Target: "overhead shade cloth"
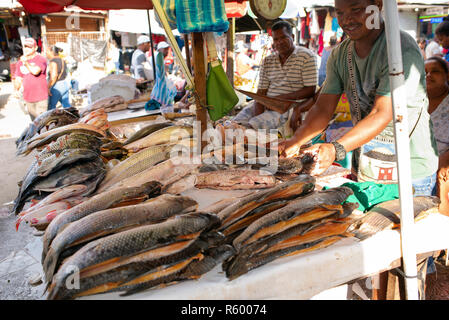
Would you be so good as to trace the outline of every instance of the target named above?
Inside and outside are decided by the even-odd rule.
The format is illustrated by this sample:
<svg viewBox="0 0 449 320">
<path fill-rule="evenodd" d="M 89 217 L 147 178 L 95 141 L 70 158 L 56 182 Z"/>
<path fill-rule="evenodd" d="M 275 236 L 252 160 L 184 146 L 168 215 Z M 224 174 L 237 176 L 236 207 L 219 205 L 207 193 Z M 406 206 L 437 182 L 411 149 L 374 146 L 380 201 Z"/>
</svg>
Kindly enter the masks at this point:
<svg viewBox="0 0 449 320">
<path fill-rule="evenodd" d="M 105 10 L 112 9 L 153 9 L 153 6 L 151 0 L 49 0 L 52 2 L 64 6 L 75 5 L 81 8 L 89 10 L 94 9 L 101 9 Z M 225 2 L 244 2 L 247 0 L 225 0 Z"/>
<path fill-rule="evenodd" d="M 47 0 L 18 0 L 20 4 L 24 7 L 25 11 L 31 14 L 43 14 L 48 13 L 59 12 L 64 10 L 64 6 L 50 2 Z"/>
<path fill-rule="evenodd" d="M 121 10 L 113 10 L 109 11 L 108 28 L 111 30 L 123 32 L 139 33 L 148 34 L 149 30 L 147 14 L 146 10 L 123 9 Z M 150 14 L 151 28 L 153 34 L 159 34 L 166 35 L 165 30 L 157 22 L 155 18 L 154 10 L 150 10 L 149 13 Z M 173 30 L 173 35 L 179 35 L 179 32 L 177 30 Z"/>
</svg>

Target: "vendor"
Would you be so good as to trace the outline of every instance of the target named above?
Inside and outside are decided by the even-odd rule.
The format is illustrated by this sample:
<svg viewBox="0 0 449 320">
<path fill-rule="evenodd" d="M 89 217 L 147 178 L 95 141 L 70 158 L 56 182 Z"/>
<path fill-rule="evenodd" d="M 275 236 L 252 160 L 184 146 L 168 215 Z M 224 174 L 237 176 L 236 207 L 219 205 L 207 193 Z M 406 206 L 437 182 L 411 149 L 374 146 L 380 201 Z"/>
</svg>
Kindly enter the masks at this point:
<svg viewBox="0 0 449 320">
<path fill-rule="evenodd" d="M 265 58 L 261 66 L 260 77 L 257 94 L 292 100 L 301 100 L 313 97 L 315 92 L 318 81 L 318 71 L 316 57 L 314 53 L 307 48 L 295 46 L 291 25 L 285 21 L 278 21 L 272 27 L 272 32 L 273 46 L 277 53 L 271 55 Z M 234 121 L 248 127 L 256 129 L 277 129 L 286 124 L 289 117 L 289 109 L 281 110 L 273 107 L 265 106 L 260 103 L 253 101 L 238 114 L 234 117 Z"/>
<path fill-rule="evenodd" d="M 49 68 L 48 91 L 49 97 L 48 110 L 55 109 L 58 102 L 61 102 L 63 108 L 67 108 L 71 107 L 69 96 L 70 92 L 71 84 L 67 76 L 68 76 L 67 63 L 58 55 L 62 50 L 55 46 L 47 49 L 47 57 L 49 61 L 48 70 Z"/>
<path fill-rule="evenodd" d="M 131 72 L 133 76 L 137 80 L 138 84 L 147 80 L 145 73 L 144 66 L 145 61 L 146 63 L 146 57 L 145 53 L 150 50 L 150 38 L 145 35 L 141 35 L 137 40 L 137 48 L 134 52 L 132 56 L 131 63 Z"/>
<path fill-rule="evenodd" d="M 449 132 L 448 128 L 449 120 L 449 65 L 445 60 L 439 57 L 433 57 L 425 61 L 427 91 L 429 100 L 429 111 L 432 120 L 434 133 L 438 148 L 439 160 L 439 168 L 437 180 L 438 194 L 441 200 L 440 212 L 449 215 Z"/>
<path fill-rule="evenodd" d="M 344 159 L 347 152 L 354 150 L 352 168 L 359 181 L 372 181 L 380 183 L 394 183 L 395 166 L 386 168 L 374 167 L 374 163 L 383 164 L 388 161 L 391 165 L 395 165 L 394 136 L 392 121 L 393 116 L 391 96 L 385 27 L 380 14 L 382 7 L 382 0 L 335 0 L 335 7 L 339 24 L 349 37 L 332 51 L 328 61 L 326 79 L 319 97 L 307 116 L 304 122 L 291 139 L 281 142 L 279 148 L 283 156 L 290 157 L 303 153 L 313 154 L 317 161 L 312 174 L 319 175 L 330 167 L 334 161 Z M 436 143 L 432 132 L 427 100 L 424 63 L 420 50 L 415 40 L 405 32 L 401 31 L 401 42 L 408 110 L 412 180 L 415 195 L 431 195 L 435 190 L 438 159 Z M 304 150 L 299 149 L 327 128 L 341 95 L 345 92 L 349 100 L 354 127 L 341 138 L 330 143 L 318 144 Z M 379 8 L 377 17 L 380 23 L 378 28 L 373 28 L 367 23 L 373 19 L 371 10 L 367 12 L 367 7 L 375 5 Z M 359 165 L 361 156 L 364 156 L 363 167 Z"/>
</svg>

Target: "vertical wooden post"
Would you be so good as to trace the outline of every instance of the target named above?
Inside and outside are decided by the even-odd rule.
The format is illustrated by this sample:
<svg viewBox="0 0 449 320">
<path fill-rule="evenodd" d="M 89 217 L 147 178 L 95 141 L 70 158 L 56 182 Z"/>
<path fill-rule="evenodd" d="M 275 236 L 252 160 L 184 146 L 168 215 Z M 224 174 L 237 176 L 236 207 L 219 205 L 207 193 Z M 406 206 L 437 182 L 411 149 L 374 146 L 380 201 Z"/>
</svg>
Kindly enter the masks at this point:
<svg viewBox="0 0 449 320">
<path fill-rule="evenodd" d="M 234 48 L 235 42 L 234 44 L 235 36 L 235 18 L 231 18 L 230 21 L 230 26 L 227 32 L 227 46 L 226 73 L 228 78 L 231 84 L 234 85 Z"/>
<path fill-rule="evenodd" d="M 194 70 L 194 77 L 195 89 L 197 94 L 196 98 L 196 120 L 200 123 L 201 133 L 199 133 L 197 144 L 199 147 L 201 144 L 201 152 L 206 145 L 207 141 L 203 141 L 202 137 L 207 128 L 207 113 L 206 104 L 207 100 L 206 95 L 206 60 L 205 55 L 203 33 L 192 33 L 193 66 Z"/>
<path fill-rule="evenodd" d="M 190 52 L 189 39 L 189 35 L 187 34 L 185 34 L 183 35 L 185 46 L 186 60 L 187 66 L 190 72 L 192 73 L 191 58 Z"/>
</svg>

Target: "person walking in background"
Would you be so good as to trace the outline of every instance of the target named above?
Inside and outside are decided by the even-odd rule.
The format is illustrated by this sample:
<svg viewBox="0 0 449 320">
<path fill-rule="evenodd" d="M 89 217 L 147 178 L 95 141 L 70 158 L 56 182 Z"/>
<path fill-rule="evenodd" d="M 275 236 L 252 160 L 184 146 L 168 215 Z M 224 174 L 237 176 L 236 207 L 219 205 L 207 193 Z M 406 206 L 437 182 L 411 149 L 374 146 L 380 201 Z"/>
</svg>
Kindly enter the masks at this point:
<svg viewBox="0 0 449 320">
<path fill-rule="evenodd" d="M 48 110 L 55 109 L 58 102 L 60 102 L 65 109 L 71 107 L 69 96 L 71 85 L 68 80 L 67 73 L 67 63 L 58 55 L 62 50 L 54 45 L 53 47 L 49 48 L 46 53 L 49 60 L 49 66 L 48 93 L 49 97 Z"/>
<path fill-rule="evenodd" d="M 39 115 L 47 110 L 48 106 L 48 90 L 46 77 L 47 63 L 46 58 L 37 53 L 37 46 L 36 41 L 32 38 L 26 38 L 24 41 L 23 55 L 20 59 L 16 66 L 14 88 L 18 91 L 23 87 L 23 97 L 28 112 L 32 121 Z"/>
<path fill-rule="evenodd" d="M 427 40 L 422 38 L 423 39 L 419 39 L 417 42 L 424 60 L 427 59 L 426 56 L 425 50 L 427 45 Z"/>
<path fill-rule="evenodd" d="M 132 76 L 136 79 L 138 83 L 145 82 L 143 81 L 148 80 L 145 74 L 144 65 L 146 61 L 146 57 L 145 53 L 150 50 L 150 38 L 145 35 L 141 35 L 137 40 L 137 48 L 134 52 L 132 56 L 131 63 L 131 70 Z"/>
<path fill-rule="evenodd" d="M 331 36 L 329 40 L 328 46 L 325 46 L 323 51 L 322 54 L 320 66 L 318 74 L 319 78 L 318 82 L 318 86 L 322 86 L 326 77 L 326 67 L 328 59 L 334 47 L 336 46 L 337 42 L 337 37 L 335 36 Z"/>
<path fill-rule="evenodd" d="M 164 61 L 168 54 L 169 44 L 164 41 L 160 41 L 157 46 L 157 53 L 155 61 L 156 65 L 156 77 L 154 86 L 151 93 L 151 100 L 147 103 L 146 108 L 148 110 L 153 110 L 161 108 L 170 111 L 170 106 L 173 106 L 174 101 L 177 91 L 175 84 L 168 78 Z"/>
</svg>

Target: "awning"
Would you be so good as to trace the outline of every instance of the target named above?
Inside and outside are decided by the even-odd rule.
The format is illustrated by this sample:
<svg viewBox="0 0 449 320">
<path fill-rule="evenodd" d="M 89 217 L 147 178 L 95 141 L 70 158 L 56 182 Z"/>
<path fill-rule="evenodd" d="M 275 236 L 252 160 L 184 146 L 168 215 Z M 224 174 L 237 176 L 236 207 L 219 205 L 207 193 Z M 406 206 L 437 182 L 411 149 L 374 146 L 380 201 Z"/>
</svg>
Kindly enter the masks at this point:
<svg viewBox="0 0 449 320">
<path fill-rule="evenodd" d="M 25 11 L 32 14 L 43 14 L 48 13 L 59 12 L 64 10 L 64 6 L 50 2 L 47 0 L 18 0 L 20 4 L 24 7 Z"/>
<path fill-rule="evenodd" d="M 120 10 L 113 10 L 109 11 L 108 28 L 115 31 L 137 33 L 148 34 L 149 30 L 147 12 L 146 10 L 124 9 Z M 155 17 L 154 10 L 150 10 L 150 14 L 151 28 L 153 34 L 159 34 L 166 35 L 165 31 L 156 21 Z M 177 30 L 173 30 L 173 35 L 179 35 L 179 32 Z"/>
</svg>

